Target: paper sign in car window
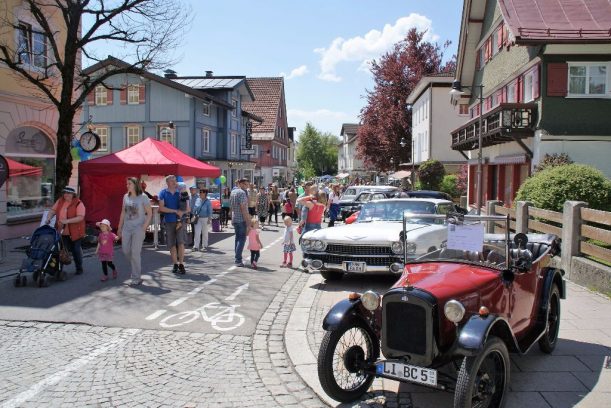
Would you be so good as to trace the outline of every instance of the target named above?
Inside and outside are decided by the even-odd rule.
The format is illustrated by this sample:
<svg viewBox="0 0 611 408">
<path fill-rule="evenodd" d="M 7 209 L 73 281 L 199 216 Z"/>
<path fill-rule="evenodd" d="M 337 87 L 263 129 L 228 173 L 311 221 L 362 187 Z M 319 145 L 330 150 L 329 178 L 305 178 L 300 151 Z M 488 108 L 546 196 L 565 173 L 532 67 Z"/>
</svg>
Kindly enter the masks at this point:
<svg viewBox="0 0 611 408">
<path fill-rule="evenodd" d="M 449 249 L 476 252 L 480 252 L 483 250 L 484 232 L 484 223 L 478 223 L 476 224 L 465 224 L 461 225 L 453 224 L 448 224 L 448 231 L 447 248 Z"/>
</svg>

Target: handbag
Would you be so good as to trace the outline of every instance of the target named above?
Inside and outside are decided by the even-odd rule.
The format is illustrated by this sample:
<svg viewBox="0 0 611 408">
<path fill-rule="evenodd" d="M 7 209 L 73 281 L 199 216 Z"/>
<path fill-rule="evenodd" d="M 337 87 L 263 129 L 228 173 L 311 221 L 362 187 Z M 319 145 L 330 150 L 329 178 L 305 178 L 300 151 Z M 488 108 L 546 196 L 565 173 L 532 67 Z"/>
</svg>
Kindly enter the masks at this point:
<svg viewBox="0 0 611 408">
<path fill-rule="evenodd" d="M 195 224 L 197 223 L 199 219 L 199 215 L 192 215 L 190 221 L 191 224 Z"/>
<path fill-rule="evenodd" d="M 66 248 L 62 248 L 59 253 L 59 259 L 60 263 L 64 265 L 68 265 L 72 263 L 72 258 L 70 254 Z"/>
</svg>

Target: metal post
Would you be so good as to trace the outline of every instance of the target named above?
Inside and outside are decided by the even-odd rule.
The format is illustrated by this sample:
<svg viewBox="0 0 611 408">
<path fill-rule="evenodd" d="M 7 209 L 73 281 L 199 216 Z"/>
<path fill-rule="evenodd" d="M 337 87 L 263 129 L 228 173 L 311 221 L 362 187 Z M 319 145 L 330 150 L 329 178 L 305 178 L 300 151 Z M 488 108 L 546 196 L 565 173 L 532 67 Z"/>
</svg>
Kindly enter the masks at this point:
<svg viewBox="0 0 611 408">
<path fill-rule="evenodd" d="M 483 191 L 482 156 L 483 122 L 483 85 L 479 85 L 479 97 L 480 107 L 479 122 L 478 145 L 478 153 L 477 176 L 477 215 L 480 215 L 481 211 L 481 207 L 483 198 Z"/>
<path fill-rule="evenodd" d="M 414 188 L 415 182 L 415 171 L 414 156 L 415 158 L 414 151 L 414 147 L 415 145 L 414 136 L 412 132 L 412 150 L 411 154 L 412 158 L 411 160 L 412 164 L 411 181 L 411 186 L 412 190 L 415 190 L 415 186 Z"/>
</svg>

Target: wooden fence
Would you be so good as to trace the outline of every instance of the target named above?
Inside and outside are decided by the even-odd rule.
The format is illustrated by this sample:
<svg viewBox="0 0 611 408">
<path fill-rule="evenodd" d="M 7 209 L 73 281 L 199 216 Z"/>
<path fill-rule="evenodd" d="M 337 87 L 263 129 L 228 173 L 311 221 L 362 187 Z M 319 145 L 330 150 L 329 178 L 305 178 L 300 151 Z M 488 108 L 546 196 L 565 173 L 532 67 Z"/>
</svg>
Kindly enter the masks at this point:
<svg viewBox="0 0 611 408">
<path fill-rule="evenodd" d="M 563 213 L 537 208 L 525 202 L 517 202 L 515 208 L 502 207 L 502 202 L 496 201 L 489 201 L 486 206 L 488 214 L 495 215 L 509 215 L 511 219 L 510 228 L 511 232 L 533 232 L 554 234 L 562 238 L 563 242 L 562 246 L 563 258 L 567 256 L 582 256 L 611 267 L 611 212 L 595 210 L 585 207 L 585 203 L 577 202 L 566 202 Z M 496 223 L 491 230 L 490 226 L 488 232 L 500 233 L 505 232 L 504 223 Z M 567 262 L 570 266 L 570 257 Z"/>
</svg>

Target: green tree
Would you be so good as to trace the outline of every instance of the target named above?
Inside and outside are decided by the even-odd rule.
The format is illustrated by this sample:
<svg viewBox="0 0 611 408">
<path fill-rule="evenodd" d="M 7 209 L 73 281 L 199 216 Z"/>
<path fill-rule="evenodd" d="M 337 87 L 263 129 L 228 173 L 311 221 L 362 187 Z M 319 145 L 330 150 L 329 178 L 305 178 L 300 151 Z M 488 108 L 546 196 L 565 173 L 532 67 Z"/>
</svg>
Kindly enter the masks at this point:
<svg viewBox="0 0 611 408">
<path fill-rule="evenodd" d="M 418 170 L 418 177 L 421 183 L 423 189 L 432 190 L 439 190 L 439 187 L 445 175 L 445 169 L 439 161 L 435 160 L 428 160 L 421 164 Z"/>
<path fill-rule="evenodd" d="M 536 207 L 556 211 L 562 211 L 565 201 L 571 200 L 588 202 L 590 208 L 608 211 L 611 210 L 611 181 L 604 176 L 602 172 L 591 166 L 575 164 L 554 166 L 535 173 L 522 184 L 516 196 L 516 201 L 531 201 Z"/>
<path fill-rule="evenodd" d="M 339 141 L 337 137 L 330 133 L 322 133 L 318 130 L 308 121 L 305 128 L 299 135 L 299 145 L 296 156 L 300 173 L 306 179 L 325 174 L 335 174 L 337 171 L 338 146 Z"/>
</svg>

